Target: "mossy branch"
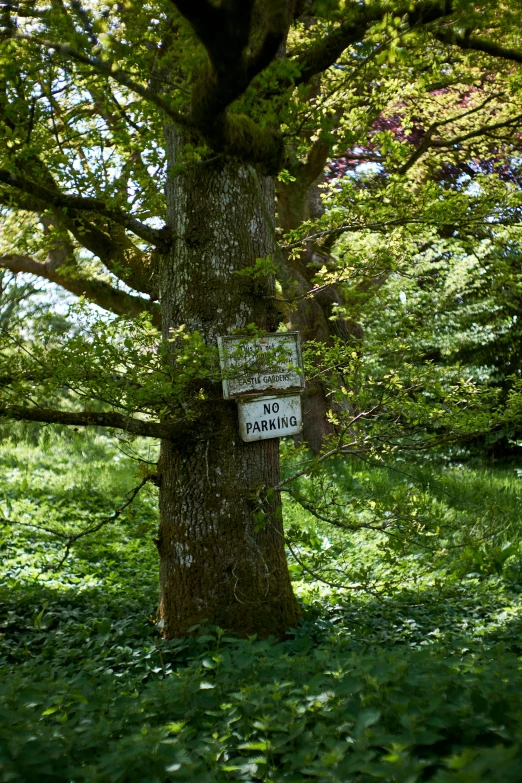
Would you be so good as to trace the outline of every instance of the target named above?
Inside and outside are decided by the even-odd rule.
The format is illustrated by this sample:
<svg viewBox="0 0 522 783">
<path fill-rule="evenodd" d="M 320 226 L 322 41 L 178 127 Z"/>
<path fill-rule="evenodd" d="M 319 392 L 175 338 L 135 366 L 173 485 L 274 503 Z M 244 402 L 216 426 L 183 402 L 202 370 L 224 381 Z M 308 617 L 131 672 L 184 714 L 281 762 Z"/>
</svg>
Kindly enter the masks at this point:
<svg viewBox="0 0 522 783">
<path fill-rule="evenodd" d="M 9 406 L 0 406 L 0 417 L 8 418 L 21 421 L 29 421 L 47 424 L 58 424 L 77 427 L 98 426 L 124 430 L 132 434 L 161 439 L 174 440 L 178 439 L 186 433 L 188 427 L 182 422 L 164 423 L 139 419 L 114 412 L 95 412 L 89 411 L 69 412 L 45 408 L 32 408 L 15 405 Z"/>
<path fill-rule="evenodd" d="M 122 226 L 102 216 L 96 223 L 96 215 L 69 209 L 54 208 L 53 213 L 56 224 L 69 231 L 79 244 L 99 258 L 109 271 L 130 287 L 139 292 L 149 294 L 156 299 L 154 252 L 141 251 L 132 241 Z M 0 205 L 42 215 L 48 207 L 44 202 L 26 192 L 6 188 L 0 190 Z M 40 270 L 33 273 L 41 276 Z M 85 292 L 88 297 L 96 298 Z"/>
<path fill-rule="evenodd" d="M 115 288 L 105 281 L 88 277 L 82 274 L 79 268 L 74 269 L 67 273 L 59 268 L 53 268 L 50 264 L 39 261 L 29 256 L 17 254 L 0 255 L 0 267 L 8 269 L 15 274 L 23 273 L 35 275 L 54 283 L 77 296 L 84 296 L 106 310 L 122 316 L 135 317 L 145 312 L 150 312 L 152 316 L 152 323 L 159 328 L 161 327 L 161 311 L 157 304 L 147 299 L 129 294 Z"/>
<path fill-rule="evenodd" d="M 252 20 L 254 5 L 253 0 L 229 0 L 216 7 L 206 0 L 172 0 L 179 12 L 189 21 L 208 54 L 208 63 L 199 73 L 193 88 L 190 121 L 215 151 L 238 156 L 245 162 L 259 164 L 265 172 L 274 174 L 280 169 L 284 154 L 283 143 L 278 133 L 271 129 L 262 128 L 247 116 L 227 113 L 227 109 L 247 88 L 256 75 L 271 63 L 286 35 L 289 23 L 287 4 L 282 0 L 269 0 L 263 20 L 264 28 L 260 43 L 254 48 L 252 42 Z"/>
</svg>

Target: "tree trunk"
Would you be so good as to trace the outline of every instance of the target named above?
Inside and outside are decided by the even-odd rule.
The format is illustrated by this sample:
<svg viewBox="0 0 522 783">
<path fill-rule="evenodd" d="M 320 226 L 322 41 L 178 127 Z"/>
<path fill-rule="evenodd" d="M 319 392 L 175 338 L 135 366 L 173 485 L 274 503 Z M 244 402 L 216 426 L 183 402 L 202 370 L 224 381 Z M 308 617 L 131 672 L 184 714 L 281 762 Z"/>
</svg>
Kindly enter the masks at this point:
<svg viewBox="0 0 522 783">
<path fill-rule="evenodd" d="M 240 437 L 236 402 L 225 401 L 216 388 L 211 399 L 203 403 L 206 413 L 203 424 L 196 427 L 182 448 L 167 441 L 162 442 L 160 462 L 160 525 L 158 547 L 160 558 L 160 615 L 167 638 L 187 634 L 192 626 L 206 621 L 237 633 L 281 636 L 298 622 L 299 610 L 291 586 L 285 555 L 280 497 L 278 492 L 266 492 L 279 483 L 279 439 L 244 444 Z M 273 280 L 256 282 L 235 272 L 255 264 L 255 259 L 275 254 L 273 231 L 265 218 L 275 210 L 273 182 L 232 161 L 220 158 L 216 161 L 175 168 L 181 147 L 177 132 L 169 126 L 166 133 L 170 167 L 167 189 L 167 221 L 176 239 L 170 253 L 162 258 L 159 276 L 164 338 L 168 340 L 170 328 L 185 324 L 190 331 L 198 330 L 208 344 L 216 345 L 216 337 L 253 324 L 271 330 L 278 319 L 272 306 Z"/>
<path fill-rule="evenodd" d="M 295 310 L 291 312 L 290 319 L 292 327 L 300 331 L 304 342 L 313 341 L 331 344 L 334 337 L 346 340 L 362 338 L 362 330 L 359 324 L 342 319 L 331 320 L 335 305 L 344 303 L 340 293 L 333 284 L 313 296 L 305 296 L 313 287 L 312 281 L 317 271 L 324 265 L 328 266 L 332 259 L 325 250 L 309 242 L 296 259 L 290 255 L 285 258 L 289 297 L 300 296 Z M 278 183 L 277 201 L 278 223 L 285 233 L 299 227 L 305 220 L 319 218 L 324 211 L 317 182 L 311 178 L 323 167 L 327 152 L 318 147 L 315 151 L 319 156 L 314 165 L 302 164 L 295 169 L 296 179 L 287 183 Z M 308 380 L 303 399 L 303 432 L 301 437 L 313 452 L 319 453 L 326 441 L 337 430 L 328 417 L 330 410 L 337 411 L 336 405 L 332 403 L 327 385 L 318 377 L 314 380 Z M 322 172 L 317 179 L 322 180 Z"/>
<path fill-rule="evenodd" d="M 278 183 L 277 203 L 278 223 L 285 233 L 300 226 L 303 222 L 311 217 L 318 217 L 323 209 L 317 184 L 311 184 L 310 178 L 301 171 L 302 176 L 297 176 L 294 181 L 287 183 Z M 319 378 L 313 381 L 309 380 L 303 397 L 303 432 L 301 437 L 314 453 L 319 453 L 327 438 L 336 431 L 327 414 L 332 407 L 328 397 L 328 389 Z M 291 314 L 291 327 L 300 331 L 304 342 L 311 340 L 327 343 L 331 342 L 331 326 L 322 303 L 315 297 L 307 297 L 299 300 L 296 308 Z M 298 259 L 286 258 L 290 287 L 289 296 L 301 295 L 303 298 L 312 287 L 311 278 L 325 261 L 316 252 L 317 264 L 314 257 L 315 248 L 311 245 L 306 246 Z"/>
</svg>

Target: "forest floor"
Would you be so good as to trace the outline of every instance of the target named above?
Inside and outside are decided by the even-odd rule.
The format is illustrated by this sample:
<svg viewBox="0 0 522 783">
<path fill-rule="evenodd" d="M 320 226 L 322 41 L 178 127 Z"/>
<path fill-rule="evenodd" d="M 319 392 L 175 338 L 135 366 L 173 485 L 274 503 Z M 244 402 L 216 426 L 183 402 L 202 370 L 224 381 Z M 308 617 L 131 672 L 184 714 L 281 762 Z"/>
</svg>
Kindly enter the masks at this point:
<svg viewBox="0 0 522 783">
<path fill-rule="evenodd" d="M 380 538 L 363 530 L 349 535 L 314 521 L 295 504 L 287 503 L 285 515 L 296 555 L 329 574 L 340 568 L 347 587 L 337 589 L 315 579 L 290 555 L 291 569 L 304 614 L 300 626 L 283 641 L 232 638 L 216 627 L 200 628 L 194 639 L 163 641 L 156 623 L 157 562 L 154 544 L 157 500 L 154 487 L 148 485 L 116 522 L 104 525 L 96 535 L 79 540 L 60 570 L 54 570 L 64 554 L 63 540 L 40 529 L 44 527 L 67 533 L 108 517 L 137 483 L 136 463 L 123 454 L 116 439 L 70 433 L 39 440 L 34 438 L 0 442 L 0 545 L 2 556 L 0 591 L 0 782 L 155 783 L 170 781 L 322 781 L 361 783 L 368 781 L 455 783 L 519 783 L 522 779 L 522 479 L 515 465 L 488 468 L 468 462 L 436 460 L 399 472 L 356 465 L 332 467 L 331 478 L 366 511 L 373 498 L 407 504 L 411 520 L 417 502 L 425 514 L 426 504 L 455 530 L 479 530 L 481 534 L 463 541 L 436 531 L 434 550 L 383 546 Z M 366 589 L 355 589 L 345 572 L 365 581 Z"/>
</svg>

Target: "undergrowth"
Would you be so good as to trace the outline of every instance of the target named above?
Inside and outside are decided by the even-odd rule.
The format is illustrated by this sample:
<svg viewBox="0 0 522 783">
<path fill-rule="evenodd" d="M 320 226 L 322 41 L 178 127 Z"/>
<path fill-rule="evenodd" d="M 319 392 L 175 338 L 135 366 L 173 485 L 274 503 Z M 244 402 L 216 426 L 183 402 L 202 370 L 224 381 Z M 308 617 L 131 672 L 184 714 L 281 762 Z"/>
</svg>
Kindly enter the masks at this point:
<svg viewBox="0 0 522 783">
<path fill-rule="evenodd" d="M 164 641 L 156 624 L 157 568 L 155 548 L 156 500 L 154 488 L 147 488 L 116 523 L 104 526 L 96 537 L 81 539 L 59 572 L 52 569 L 63 553 L 60 541 L 29 524 L 61 526 L 66 532 L 90 520 L 106 517 L 136 483 L 135 466 L 110 438 L 76 435 L 67 440 L 3 442 L 0 452 L 0 510 L 7 522 L 1 526 L 2 578 L 0 589 L 0 782 L 125 782 L 154 783 L 181 780 L 215 783 L 228 780 L 360 783 L 368 781 L 455 783 L 518 783 L 522 778 L 521 568 L 519 533 L 521 480 L 513 466 L 500 469 L 428 463 L 408 475 L 359 465 L 333 465 L 332 478 L 362 504 L 373 496 L 391 504 L 406 489 L 428 495 L 455 528 L 473 526 L 473 516 L 488 514 L 493 534 L 481 541 L 447 550 L 441 537 L 433 553 L 413 550 L 390 561 L 376 534 L 336 532 L 308 516 L 295 503 L 287 502 L 286 517 L 298 552 L 323 568 L 341 566 L 352 577 L 365 571 L 398 576 L 388 590 L 335 589 L 317 580 L 289 557 L 304 619 L 284 640 L 237 639 L 212 626 L 200 627 L 192 639 Z"/>
</svg>

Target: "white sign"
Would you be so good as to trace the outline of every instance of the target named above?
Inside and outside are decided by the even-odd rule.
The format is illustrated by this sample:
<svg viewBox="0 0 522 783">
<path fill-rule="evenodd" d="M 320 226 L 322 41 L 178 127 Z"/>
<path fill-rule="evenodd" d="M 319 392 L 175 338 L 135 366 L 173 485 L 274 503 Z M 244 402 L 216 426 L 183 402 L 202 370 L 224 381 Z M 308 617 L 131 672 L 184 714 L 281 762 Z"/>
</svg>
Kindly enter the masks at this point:
<svg viewBox="0 0 522 783">
<path fill-rule="evenodd" d="M 298 434 L 302 431 L 301 396 L 268 396 L 248 401 L 238 403 L 240 433 L 243 440 L 249 442 Z"/>
<path fill-rule="evenodd" d="M 225 399 L 251 395 L 257 395 L 280 391 L 287 392 L 304 390 L 304 375 L 302 367 L 300 336 L 298 332 L 283 332 L 256 338 L 229 336 L 218 337 L 218 344 L 223 375 L 223 394 Z"/>
</svg>

